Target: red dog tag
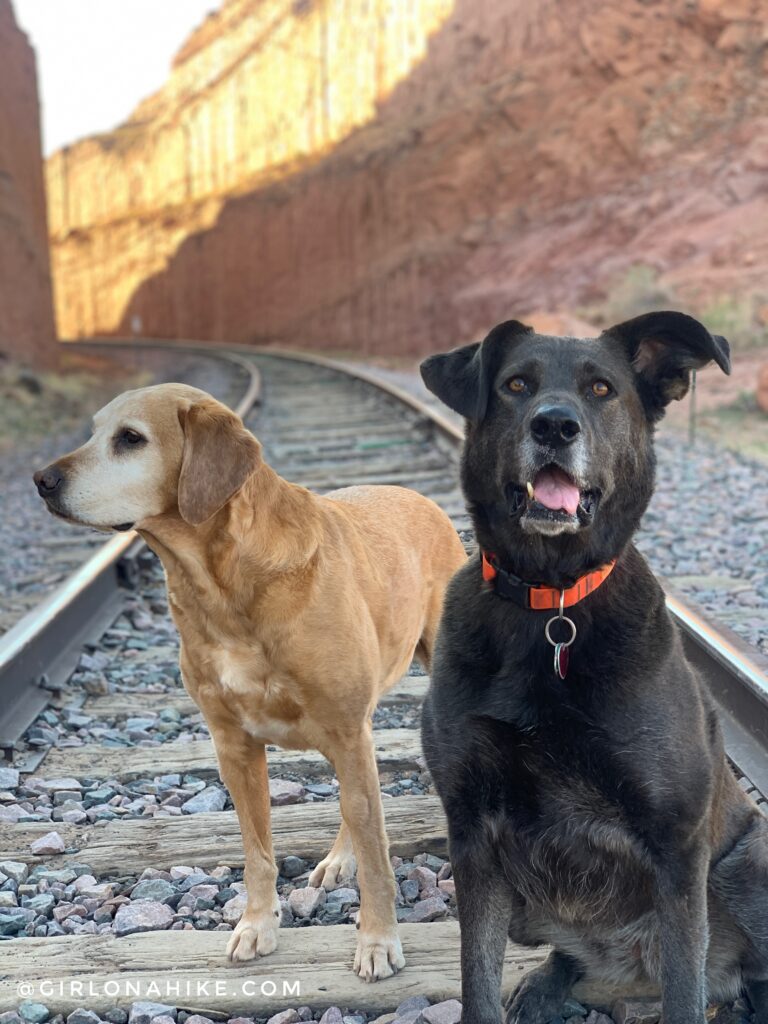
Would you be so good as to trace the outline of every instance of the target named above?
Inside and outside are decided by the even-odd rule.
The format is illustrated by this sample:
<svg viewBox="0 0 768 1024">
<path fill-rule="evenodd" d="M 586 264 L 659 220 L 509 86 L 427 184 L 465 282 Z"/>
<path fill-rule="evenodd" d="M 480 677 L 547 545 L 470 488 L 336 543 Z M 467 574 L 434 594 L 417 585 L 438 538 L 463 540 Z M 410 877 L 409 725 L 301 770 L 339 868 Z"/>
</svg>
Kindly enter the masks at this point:
<svg viewBox="0 0 768 1024">
<path fill-rule="evenodd" d="M 556 643 L 554 653 L 554 670 L 556 675 L 562 680 L 566 678 L 569 662 L 569 646 L 563 643 Z"/>
</svg>

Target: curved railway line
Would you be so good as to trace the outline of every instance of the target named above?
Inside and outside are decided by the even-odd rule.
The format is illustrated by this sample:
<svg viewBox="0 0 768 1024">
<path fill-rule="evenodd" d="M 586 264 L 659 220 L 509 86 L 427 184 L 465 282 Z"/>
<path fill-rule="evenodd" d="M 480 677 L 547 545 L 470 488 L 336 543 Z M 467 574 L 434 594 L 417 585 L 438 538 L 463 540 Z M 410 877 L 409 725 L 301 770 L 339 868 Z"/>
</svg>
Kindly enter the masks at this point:
<svg viewBox="0 0 768 1024">
<path fill-rule="evenodd" d="M 35 914 L 18 934 L 6 929 L 0 964 L 0 1011 L 15 1008 L 24 995 L 59 1013 L 85 1006 L 99 1013 L 148 998 L 216 1019 L 237 1015 L 265 1018 L 287 1006 L 346 1007 L 373 1014 L 392 1011 L 412 994 L 435 1001 L 459 997 L 459 943 L 454 900 L 447 885 L 439 920 L 420 919 L 418 898 L 404 899 L 399 914 L 408 967 L 395 978 L 368 987 L 351 973 L 355 930 L 338 924 L 283 928 L 277 953 L 238 967 L 225 961 L 226 937 L 175 907 L 172 927 L 117 936 L 112 917 L 140 874 L 161 879 L 174 866 L 191 865 L 210 883 L 225 864 L 238 879 L 244 858 L 236 818 L 228 801 L 222 809 L 190 814 L 155 806 L 91 815 L 87 821 L 41 820 L 0 821 L 0 862 L 22 863 L 58 900 L 77 899 L 71 888 L 76 877 L 89 874 L 107 905 L 98 923 L 71 934 L 45 934 L 51 918 Z M 172 669 L 152 674 L 151 666 L 174 664 L 178 645 L 164 608 L 159 570 L 133 534 L 108 540 L 65 584 L 0 639 L 0 737 L 6 754 L 48 702 L 118 732 L 132 715 L 146 720 L 133 745 L 90 743 L 24 749 L 14 764 L 27 795 L 81 785 L 87 795 L 125 784 L 151 794 L 159 779 L 190 780 L 207 791 L 218 779 L 212 743 L 196 725 L 186 739 L 153 728 L 152 721 L 193 721 L 196 711 Z M 326 359 L 227 346 L 224 354 L 248 369 L 249 385 L 237 409 L 262 442 L 268 462 L 287 479 L 321 491 L 352 483 L 397 483 L 417 489 L 442 505 L 468 545 L 472 532 L 458 484 L 459 429 L 420 401 L 366 372 L 342 367 Z M 683 634 L 688 654 L 704 675 L 720 704 L 730 757 L 746 791 L 768 809 L 768 659 L 670 593 L 667 603 Z M 383 699 L 376 737 L 392 855 L 422 864 L 447 855 L 445 825 L 438 798 L 430 793 L 420 754 L 417 710 L 428 680 L 413 673 Z M 273 835 L 278 866 L 288 857 L 313 864 L 328 851 L 338 825 L 338 800 L 329 766 L 318 753 L 272 750 L 269 756 L 270 775 L 315 786 L 311 801 L 273 807 Z M 541 952 L 509 947 L 504 974 L 507 988 L 543 960 Z M 155 623 L 154 642 L 142 645 L 125 626 L 125 608 Z M 54 829 L 62 839 L 63 851 L 35 857 L 29 846 Z M 78 684 L 98 653 L 98 668 L 112 685 L 103 692 Z M 586 1002 L 610 1009 L 615 993 L 577 991 Z M 338 919 L 350 921 L 348 907 Z"/>
</svg>

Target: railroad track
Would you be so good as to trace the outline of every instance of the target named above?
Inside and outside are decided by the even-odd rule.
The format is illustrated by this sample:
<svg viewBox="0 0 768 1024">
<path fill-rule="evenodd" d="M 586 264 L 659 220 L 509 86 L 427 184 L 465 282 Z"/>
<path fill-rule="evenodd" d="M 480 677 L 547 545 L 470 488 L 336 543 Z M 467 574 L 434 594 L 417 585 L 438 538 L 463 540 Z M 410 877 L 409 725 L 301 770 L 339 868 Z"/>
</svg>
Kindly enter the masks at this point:
<svg viewBox="0 0 768 1024">
<path fill-rule="evenodd" d="M 2 902 L 9 883 L 0 881 L 0 934 L 14 935 L 14 915 L 23 927 L 2 946 L 0 1010 L 14 1008 L 24 993 L 59 1013 L 85 1006 L 99 1013 L 146 998 L 218 1019 L 235 1015 L 265 1018 L 288 1006 L 344 1007 L 371 1015 L 392 1011 L 410 996 L 425 996 L 433 1002 L 459 997 L 459 939 L 448 864 L 444 818 L 421 762 L 417 711 L 428 681 L 415 670 L 385 697 L 375 719 L 377 750 L 388 830 L 402 896 L 398 911 L 408 968 L 394 979 L 367 987 L 350 970 L 354 947 L 355 892 L 348 887 L 302 918 L 291 892 L 303 886 L 308 869 L 327 852 L 338 825 L 338 791 L 328 763 L 315 752 L 272 751 L 269 756 L 273 801 L 273 829 L 285 926 L 275 955 L 238 967 L 225 963 L 224 949 L 242 885 L 243 852 L 236 818 L 218 777 L 212 744 L 176 673 L 177 640 L 168 618 L 161 575 L 153 558 L 135 551 L 130 563 L 130 589 L 121 589 L 116 566 L 128 543 L 121 537 L 104 547 L 102 573 L 84 572 L 61 604 L 71 617 L 62 626 L 56 608 L 40 613 L 46 632 L 36 633 L 28 621 L 23 663 L 15 679 L 52 675 L 62 636 L 88 630 L 92 639 L 82 656 L 80 639 L 70 646 L 78 662 L 70 684 L 46 714 L 65 742 L 24 751 L 17 797 L 26 812 L 20 821 L 0 824 L 0 870 L 17 874 L 18 913 Z M 424 492 L 443 506 L 468 544 L 472 533 L 458 486 L 459 430 L 416 400 L 360 371 L 354 375 L 322 359 L 240 351 L 236 353 L 259 372 L 263 402 L 254 408 L 255 379 L 244 418 L 264 444 L 267 459 L 286 478 L 323 491 L 349 483 L 399 483 Z M 744 787 L 763 806 L 768 789 L 768 681 L 765 658 L 670 595 L 670 609 L 681 627 L 689 655 L 699 665 L 721 705 L 729 752 Z M 143 924 L 155 930 L 134 931 L 119 924 L 137 882 L 155 893 Z M 509 987 L 542 961 L 542 953 L 509 946 L 504 981 Z M 610 1009 L 615 992 L 580 990 L 578 997 Z M 53 830 L 60 841 L 50 839 L 39 857 L 30 850 Z"/>
</svg>

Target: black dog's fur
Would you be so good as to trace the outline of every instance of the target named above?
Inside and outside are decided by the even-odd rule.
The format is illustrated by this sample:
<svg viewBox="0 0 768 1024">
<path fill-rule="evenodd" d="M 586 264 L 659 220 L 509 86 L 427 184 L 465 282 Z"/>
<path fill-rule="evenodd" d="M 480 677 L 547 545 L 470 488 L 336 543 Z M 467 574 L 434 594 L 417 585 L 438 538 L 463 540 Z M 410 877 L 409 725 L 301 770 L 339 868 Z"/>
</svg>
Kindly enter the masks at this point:
<svg viewBox="0 0 768 1024">
<path fill-rule="evenodd" d="M 427 387 L 468 420 L 461 477 L 481 549 L 495 553 L 499 565 L 525 580 L 560 587 L 616 558 L 616 568 L 600 588 L 567 612 L 578 627 L 566 680 L 556 678 L 543 626 L 553 613 L 526 610 L 496 594 L 482 578 L 478 554 L 450 584 L 423 717 L 423 748 L 446 812 L 462 934 L 463 1020 L 468 1024 L 499 1024 L 501 964 L 507 938 L 528 946 L 550 944 L 555 948 L 543 967 L 528 976 L 506 1005 L 508 1024 L 544 1024 L 558 1015 L 573 983 L 586 976 L 627 987 L 649 981 L 662 989 L 664 1024 L 704 1024 L 706 1000 L 748 994 L 760 1024 L 768 1024 L 768 821 L 740 789 L 726 763 L 721 732 L 709 693 L 686 661 L 659 584 L 630 540 L 652 494 L 654 479 L 653 429 L 668 402 L 687 393 L 690 371 L 714 360 L 729 373 L 728 343 L 683 314 L 666 312 L 640 317 L 586 340 L 540 336 L 515 320 L 497 326 L 483 342 L 427 359 L 421 368 Z M 554 464 L 571 474 L 587 499 L 575 517 L 551 513 L 525 497 L 525 485 L 542 466 Z M 551 447 L 531 436 L 532 417 L 553 404 L 581 427 L 575 442 Z M 610 384 L 608 395 L 591 390 L 596 379 Z"/>
</svg>

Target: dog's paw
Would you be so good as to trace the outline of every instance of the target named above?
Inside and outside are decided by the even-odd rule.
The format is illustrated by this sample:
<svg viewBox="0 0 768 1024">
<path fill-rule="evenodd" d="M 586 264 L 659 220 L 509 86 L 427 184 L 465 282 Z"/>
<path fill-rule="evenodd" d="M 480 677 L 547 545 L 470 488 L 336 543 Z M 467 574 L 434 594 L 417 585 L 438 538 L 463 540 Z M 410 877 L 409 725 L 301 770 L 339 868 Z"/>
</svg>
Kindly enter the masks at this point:
<svg viewBox="0 0 768 1024">
<path fill-rule="evenodd" d="M 367 982 L 373 982 L 392 976 L 405 966 L 405 961 L 400 940 L 396 932 L 389 935 L 379 936 L 359 934 L 354 963 L 354 972 Z"/>
<path fill-rule="evenodd" d="M 279 912 L 255 914 L 249 915 L 247 911 L 239 921 L 228 943 L 226 952 L 228 959 L 234 962 L 241 962 L 251 960 L 259 956 L 267 955 L 275 950 L 278 940 L 277 933 L 280 919 Z"/>
<path fill-rule="evenodd" d="M 314 887 L 321 887 L 328 891 L 335 889 L 344 882 L 354 878 L 357 868 L 356 860 L 352 852 L 335 853 L 332 849 L 327 857 L 320 861 L 309 877 L 308 885 Z"/>
<path fill-rule="evenodd" d="M 506 1006 L 505 1024 L 546 1024 L 559 1014 L 563 1002 L 561 994 L 549 991 L 544 980 L 534 971 L 525 979 L 520 984 L 508 999 Z"/>
</svg>

